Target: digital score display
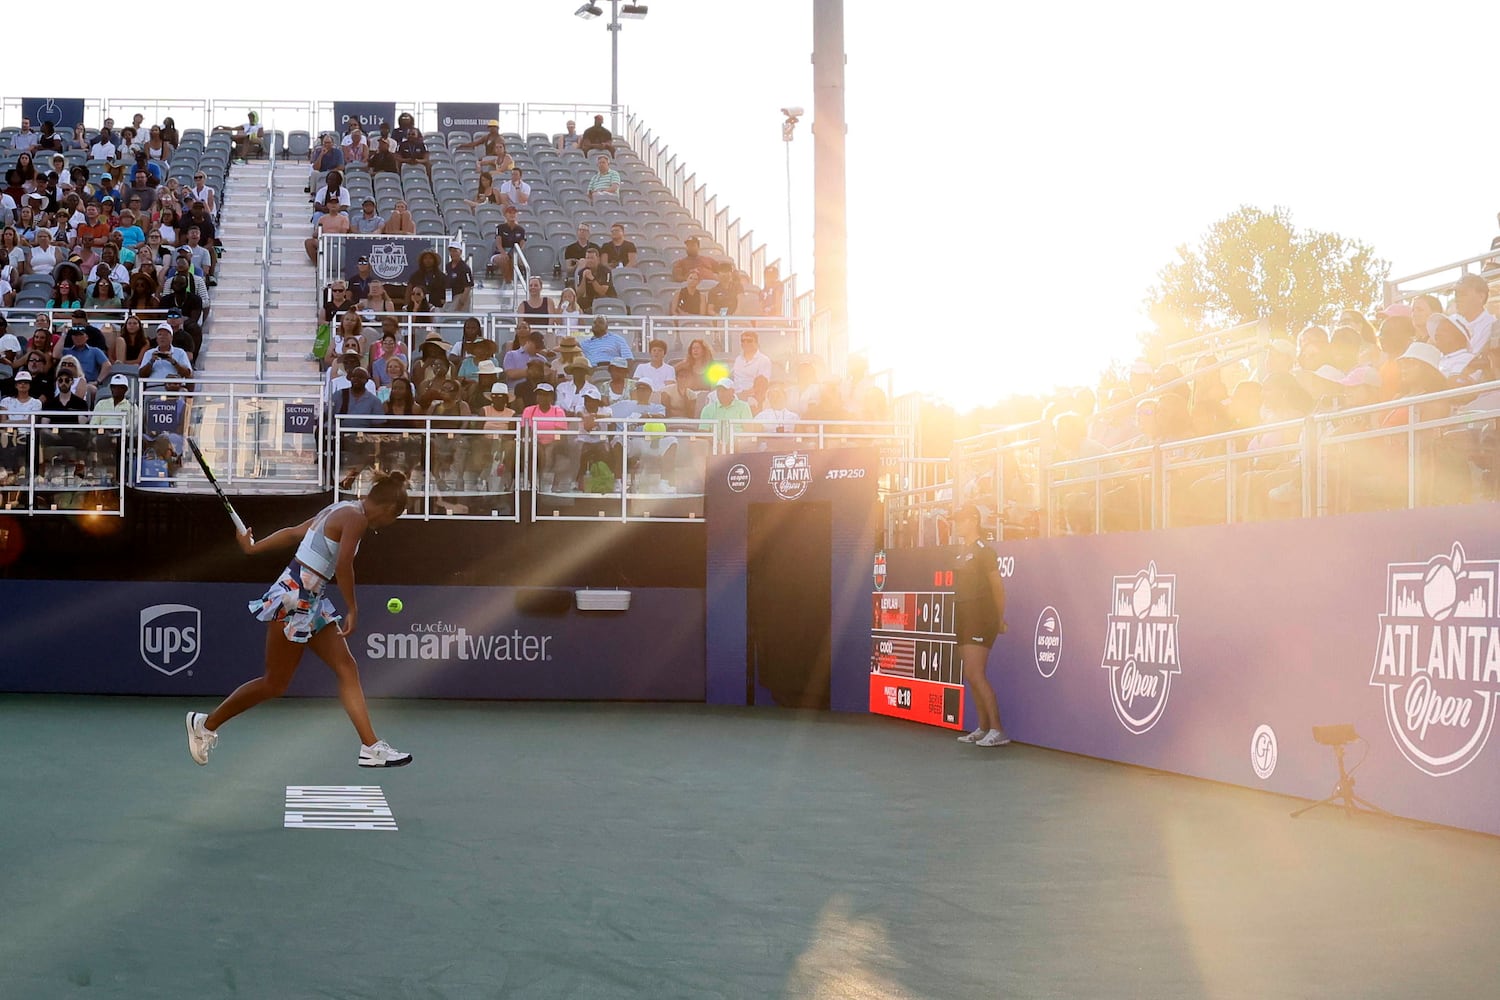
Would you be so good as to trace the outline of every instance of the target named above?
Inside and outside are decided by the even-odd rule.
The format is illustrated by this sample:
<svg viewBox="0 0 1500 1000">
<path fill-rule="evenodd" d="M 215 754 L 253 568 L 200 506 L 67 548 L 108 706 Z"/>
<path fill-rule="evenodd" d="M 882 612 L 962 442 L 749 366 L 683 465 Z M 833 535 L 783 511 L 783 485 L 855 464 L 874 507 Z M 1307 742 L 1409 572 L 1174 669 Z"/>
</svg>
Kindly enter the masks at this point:
<svg viewBox="0 0 1500 1000">
<path fill-rule="evenodd" d="M 963 688 L 962 665 L 958 658 L 954 625 L 955 596 L 950 590 L 922 592 L 872 592 L 870 707 L 872 712 L 952 729 L 962 727 Z M 952 584 L 940 576 L 937 582 Z"/>
</svg>

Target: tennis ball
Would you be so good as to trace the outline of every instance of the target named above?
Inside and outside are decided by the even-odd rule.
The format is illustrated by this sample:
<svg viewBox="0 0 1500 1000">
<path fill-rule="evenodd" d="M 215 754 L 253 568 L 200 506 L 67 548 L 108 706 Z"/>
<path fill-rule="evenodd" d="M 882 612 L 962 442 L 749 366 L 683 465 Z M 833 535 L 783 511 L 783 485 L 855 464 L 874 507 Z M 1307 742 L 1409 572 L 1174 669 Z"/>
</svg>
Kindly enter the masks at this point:
<svg viewBox="0 0 1500 1000">
<path fill-rule="evenodd" d="M 403 603 L 401 599 L 392 596 L 387 602 L 386 606 L 388 611 L 393 614 L 400 613 L 403 609 Z"/>
</svg>

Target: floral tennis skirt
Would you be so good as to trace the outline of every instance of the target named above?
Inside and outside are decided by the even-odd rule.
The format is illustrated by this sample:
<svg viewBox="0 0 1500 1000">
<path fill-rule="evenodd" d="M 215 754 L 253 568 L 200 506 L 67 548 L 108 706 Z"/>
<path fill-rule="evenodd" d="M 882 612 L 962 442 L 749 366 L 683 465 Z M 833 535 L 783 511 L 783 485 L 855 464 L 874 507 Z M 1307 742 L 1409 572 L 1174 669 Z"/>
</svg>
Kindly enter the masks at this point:
<svg viewBox="0 0 1500 1000">
<path fill-rule="evenodd" d="M 283 632 L 290 641 L 305 644 L 321 629 L 342 619 L 324 592 L 329 582 L 293 559 L 277 580 L 261 598 L 248 602 L 248 608 L 257 620 L 265 622 L 283 622 Z"/>
</svg>

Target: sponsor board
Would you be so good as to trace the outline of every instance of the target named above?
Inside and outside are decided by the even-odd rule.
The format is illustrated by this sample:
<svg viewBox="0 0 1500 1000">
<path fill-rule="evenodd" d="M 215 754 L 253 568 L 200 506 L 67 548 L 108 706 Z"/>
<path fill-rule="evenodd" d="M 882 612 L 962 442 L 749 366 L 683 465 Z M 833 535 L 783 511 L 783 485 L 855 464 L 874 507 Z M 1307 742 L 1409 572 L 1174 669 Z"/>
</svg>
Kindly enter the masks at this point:
<svg viewBox="0 0 1500 1000">
<path fill-rule="evenodd" d="M 202 627 L 200 610 L 193 606 L 181 604 L 158 604 L 140 610 L 139 650 L 143 661 L 153 669 L 167 676 L 174 676 L 188 669 L 197 661 L 201 647 Z"/>
<path fill-rule="evenodd" d="M 1039 673 L 1045 678 L 1051 678 L 1060 664 L 1063 646 L 1063 633 L 1060 613 L 1049 604 L 1039 615 L 1034 637 L 1034 662 Z"/>
<path fill-rule="evenodd" d="M 1139 736 L 1151 730 L 1162 718 L 1170 697 L 1173 678 L 1180 674 L 1175 575 L 1159 573 L 1153 560 L 1144 571 L 1113 578 L 1108 628 L 1101 667 L 1108 672 L 1110 701 L 1121 724 L 1130 732 Z"/>
</svg>

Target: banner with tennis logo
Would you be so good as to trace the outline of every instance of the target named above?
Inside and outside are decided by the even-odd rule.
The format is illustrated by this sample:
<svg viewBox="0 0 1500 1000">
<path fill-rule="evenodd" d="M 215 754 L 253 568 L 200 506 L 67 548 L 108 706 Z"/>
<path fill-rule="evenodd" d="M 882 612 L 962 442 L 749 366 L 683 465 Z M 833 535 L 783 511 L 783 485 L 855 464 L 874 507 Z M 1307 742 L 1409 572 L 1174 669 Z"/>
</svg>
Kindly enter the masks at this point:
<svg viewBox="0 0 1500 1000">
<path fill-rule="evenodd" d="M 51 122 L 59 132 L 70 132 L 76 124 L 85 124 L 85 99 L 46 97 L 48 98 L 22 97 L 21 102 L 21 118 L 31 121 L 33 130 L 39 131 L 43 122 Z"/>
<path fill-rule="evenodd" d="M 386 283 L 405 285 L 416 272 L 420 256 L 423 251 L 434 249 L 434 239 L 429 236 L 361 236 L 350 235 L 341 237 L 344 274 L 348 277 L 355 276 L 359 259 L 367 257 L 374 277 Z"/>
<path fill-rule="evenodd" d="M 462 132 L 474 134 L 487 132 L 489 122 L 498 119 L 499 107 L 498 103 L 466 102 L 437 102 L 438 131 L 446 135 L 453 132 Z"/>
<path fill-rule="evenodd" d="M 357 119 L 365 133 L 377 133 L 382 122 L 388 122 L 394 131 L 397 125 L 396 102 L 364 101 L 335 101 L 333 105 L 335 131 L 341 134 L 348 131 L 348 125 L 351 119 Z"/>
</svg>

